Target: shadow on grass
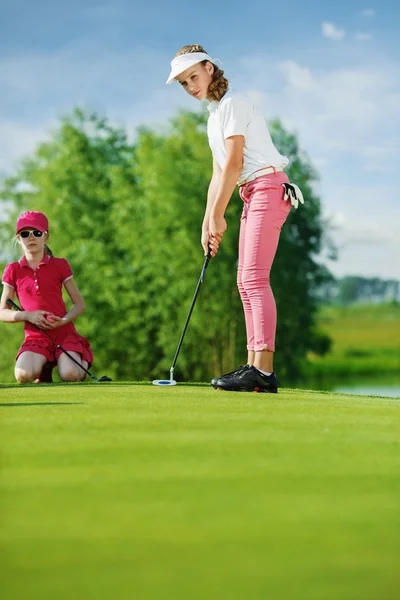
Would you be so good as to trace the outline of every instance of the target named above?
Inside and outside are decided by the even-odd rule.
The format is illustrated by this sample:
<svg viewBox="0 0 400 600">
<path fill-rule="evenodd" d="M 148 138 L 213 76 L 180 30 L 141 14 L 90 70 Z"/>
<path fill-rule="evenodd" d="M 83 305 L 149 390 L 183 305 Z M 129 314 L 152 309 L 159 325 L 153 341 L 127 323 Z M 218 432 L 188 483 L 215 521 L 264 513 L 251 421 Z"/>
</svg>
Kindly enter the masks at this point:
<svg viewBox="0 0 400 600">
<path fill-rule="evenodd" d="M 0 403 L 0 407 L 13 407 L 34 406 L 38 406 L 59 405 L 81 405 L 86 403 L 80 402 L 25 402 L 15 403 L 11 402 L 9 403 Z"/>
<path fill-rule="evenodd" d="M 41 384 L 29 383 L 21 384 L 17 383 L 3 384 L 0 383 L 0 389 L 24 389 L 28 387 L 38 389 L 38 384 L 41 389 L 50 387 L 52 388 L 56 387 L 86 386 L 98 386 L 98 383 L 93 381 L 86 381 L 84 382 L 54 382 L 50 384 Z M 152 386 L 152 381 L 114 381 L 110 382 L 99 382 L 101 387 L 116 386 Z M 192 386 L 197 387 L 210 387 L 210 383 L 206 382 L 184 382 L 178 381 L 177 384 L 180 387 L 188 387 Z M 157 388 L 161 386 L 153 386 Z"/>
<path fill-rule="evenodd" d="M 35 383 L 26 383 L 22 384 L 15 382 L 13 383 L 0 383 L 0 389 L 18 389 L 23 390 L 27 388 L 36 388 L 34 389 L 44 388 L 53 387 L 54 383 L 43 383 L 39 384 Z"/>
</svg>

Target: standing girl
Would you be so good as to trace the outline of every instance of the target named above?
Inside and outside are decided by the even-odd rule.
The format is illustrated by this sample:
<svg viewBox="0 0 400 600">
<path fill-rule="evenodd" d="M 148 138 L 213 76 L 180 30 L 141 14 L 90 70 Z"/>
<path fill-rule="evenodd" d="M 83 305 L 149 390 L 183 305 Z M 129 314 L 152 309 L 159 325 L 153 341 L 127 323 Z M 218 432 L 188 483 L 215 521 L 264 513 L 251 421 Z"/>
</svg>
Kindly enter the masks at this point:
<svg viewBox="0 0 400 600">
<path fill-rule="evenodd" d="M 19 216 L 16 226 L 17 242 L 21 245 L 24 255 L 20 261 L 8 264 L 3 272 L 2 282 L 4 287 L 0 302 L 0 322 L 25 322 L 25 339 L 17 355 L 15 370 L 15 377 L 19 383 L 40 382 L 52 382 L 51 373 L 52 369 L 56 364 L 61 380 L 66 381 L 82 381 L 85 377 L 84 371 L 74 364 L 57 346 L 58 343 L 73 356 L 83 367 L 88 368 L 94 359 L 88 340 L 78 334 L 72 321 L 85 311 L 84 301 L 74 281 L 71 268 L 65 259 L 53 257 L 46 244 L 49 238 L 48 220 L 44 214 L 36 211 L 28 211 Z M 13 300 L 16 293 L 24 311 L 15 312 L 7 308 L 7 299 Z M 67 312 L 62 293 L 63 285 L 73 304 L 72 309 Z M 53 342 L 40 331 L 36 327 L 42 329 L 52 338 Z"/>
<path fill-rule="evenodd" d="M 291 203 L 297 206 L 299 201 L 303 201 L 300 190 L 289 182 L 283 170 L 289 163 L 288 158 L 280 154 L 273 144 L 263 116 L 248 98 L 231 90 L 223 72 L 200 45 L 189 45 L 181 48 L 171 63 L 171 72 L 166 84 L 178 81 L 187 93 L 199 100 L 208 100 L 209 119 L 207 128 L 209 141 L 213 157 L 213 172 L 209 187 L 201 240 L 205 254 L 211 247 L 211 255 L 215 256 L 227 227 L 224 214 L 236 185 L 244 203 L 239 238 L 239 257 L 237 281 L 244 309 L 247 337 L 248 363 L 232 372 L 212 380 L 213 387 L 234 391 L 254 391 L 277 393 L 277 384 L 273 368 L 273 357 L 275 349 L 276 307 L 270 284 L 270 272 L 278 244 L 281 229 L 290 211 Z"/>
</svg>

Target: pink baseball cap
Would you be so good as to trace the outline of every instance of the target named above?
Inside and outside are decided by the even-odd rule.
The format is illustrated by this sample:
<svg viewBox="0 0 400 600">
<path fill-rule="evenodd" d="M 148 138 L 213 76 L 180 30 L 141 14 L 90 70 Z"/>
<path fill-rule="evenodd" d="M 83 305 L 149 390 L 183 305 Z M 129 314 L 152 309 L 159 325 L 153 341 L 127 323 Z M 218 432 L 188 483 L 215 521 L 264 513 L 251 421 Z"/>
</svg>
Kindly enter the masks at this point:
<svg viewBox="0 0 400 600">
<path fill-rule="evenodd" d="M 17 220 L 16 229 L 16 233 L 25 228 L 32 228 L 44 232 L 48 232 L 48 220 L 46 216 L 42 213 L 37 211 L 28 211 L 21 214 Z"/>
</svg>

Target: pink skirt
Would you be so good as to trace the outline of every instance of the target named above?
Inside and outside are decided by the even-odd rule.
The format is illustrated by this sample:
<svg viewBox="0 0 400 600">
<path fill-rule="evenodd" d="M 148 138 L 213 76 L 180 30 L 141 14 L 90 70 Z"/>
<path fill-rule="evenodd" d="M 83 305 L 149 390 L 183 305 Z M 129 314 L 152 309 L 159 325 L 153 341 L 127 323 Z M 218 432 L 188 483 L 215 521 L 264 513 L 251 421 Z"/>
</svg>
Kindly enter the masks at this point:
<svg viewBox="0 0 400 600">
<path fill-rule="evenodd" d="M 87 339 L 80 335 L 76 331 L 68 330 L 64 332 L 61 330 L 56 339 L 52 341 L 43 334 L 37 333 L 33 336 L 27 335 L 17 354 L 17 359 L 24 352 L 32 352 L 43 355 L 55 367 L 58 359 L 63 352 L 58 346 L 58 344 L 62 346 L 64 350 L 78 353 L 83 361 L 87 361 L 89 368 L 93 362 L 93 354 L 89 343 Z"/>
</svg>

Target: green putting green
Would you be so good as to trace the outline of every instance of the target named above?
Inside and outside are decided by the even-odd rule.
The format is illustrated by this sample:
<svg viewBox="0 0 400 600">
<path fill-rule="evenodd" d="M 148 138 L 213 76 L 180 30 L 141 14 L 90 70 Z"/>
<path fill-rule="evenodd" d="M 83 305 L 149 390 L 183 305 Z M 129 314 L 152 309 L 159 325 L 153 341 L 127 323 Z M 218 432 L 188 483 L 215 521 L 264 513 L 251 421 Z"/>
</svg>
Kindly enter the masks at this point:
<svg viewBox="0 0 400 600">
<path fill-rule="evenodd" d="M 400 598 L 400 400 L 282 389 L 278 395 L 221 392 L 199 385 L 179 385 L 169 388 L 124 383 L 26 386 L 0 386 L 1 597 L 5 600 L 157 599 L 386 600 Z"/>
</svg>

